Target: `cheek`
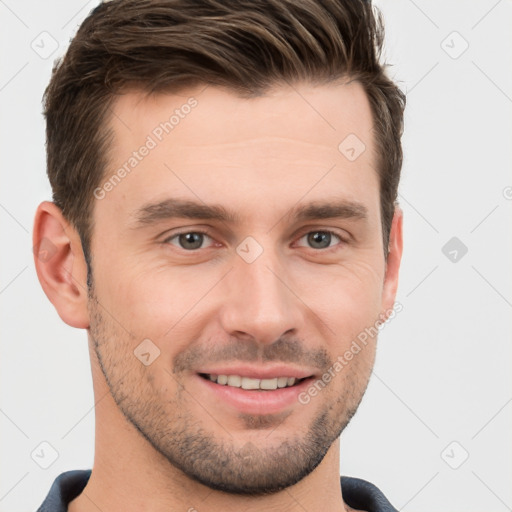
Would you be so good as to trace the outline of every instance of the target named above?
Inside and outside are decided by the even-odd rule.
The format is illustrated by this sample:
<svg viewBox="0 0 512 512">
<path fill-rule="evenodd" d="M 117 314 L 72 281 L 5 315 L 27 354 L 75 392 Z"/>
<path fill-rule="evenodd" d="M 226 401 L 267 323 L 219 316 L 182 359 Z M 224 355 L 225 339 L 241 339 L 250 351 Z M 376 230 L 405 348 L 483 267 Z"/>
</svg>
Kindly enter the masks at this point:
<svg viewBox="0 0 512 512">
<path fill-rule="evenodd" d="M 341 349 L 366 328 L 374 324 L 378 317 L 382 303 L 383 273 L 376 261 L 374 265 L 361 261 L 354 263 L 345 263 L 328 267 L 320 268 L 313 273 L 298 275 L 296 289 L 302 290 L 300 296 L 304 301 L 321 319 L 325 323 L 327 339 L 335 338 Z"/>
<path fill-rule="evenodd" d="M 103 290 L 106 303 L 111 305 L 113 314 L 131 333 L 140 338 L 148 338 L 158 341 L 167 335 L 174 338 L 186 328 L 190 328 L 192 320 L 201 311 L 202 301 L 223 275 L 219 270 L 185 267 L 171 268 L 167 266 L 128 264 L 123 269 L 119 267 L 110 269 L 114 273 L 110 276 L 105 273 L 106 280 L 103 284 Z"/>
</svg>

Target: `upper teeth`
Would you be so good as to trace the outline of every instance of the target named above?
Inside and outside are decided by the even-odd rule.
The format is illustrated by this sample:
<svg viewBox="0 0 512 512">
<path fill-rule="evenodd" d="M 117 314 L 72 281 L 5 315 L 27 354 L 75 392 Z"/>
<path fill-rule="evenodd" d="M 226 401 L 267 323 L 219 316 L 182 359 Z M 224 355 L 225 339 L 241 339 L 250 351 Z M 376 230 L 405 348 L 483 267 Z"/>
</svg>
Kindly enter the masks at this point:
<svg viewBox="0 0 512 512">
<path fill-rule="evenodd" d="M 268 379 L 258 379 L 238 376 L 236 375 L 221 375 L 209 374 L 208 378 L 212 381 L 222 385 L 226 385 L 236 387 L 240 387 L 247 390 L 255 390 L 259 389 L 268 390 L 274 390 L 278 388 L 282 388 L 294 385 L 298 379 L 291 377 L 283 377 Z"/>
</svg>

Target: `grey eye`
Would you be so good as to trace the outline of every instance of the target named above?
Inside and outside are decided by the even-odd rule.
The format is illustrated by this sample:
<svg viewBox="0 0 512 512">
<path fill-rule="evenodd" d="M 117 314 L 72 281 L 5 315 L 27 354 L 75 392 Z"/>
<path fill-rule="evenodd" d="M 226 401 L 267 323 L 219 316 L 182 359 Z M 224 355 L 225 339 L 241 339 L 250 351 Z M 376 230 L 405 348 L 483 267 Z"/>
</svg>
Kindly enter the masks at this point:
<svg viewBox="0 0 512 512">
<path fill-rule="evenodd" d="M 311 247 L 317 249 L 325 249 L 331 247 L 331 242 L 333 241 L 333 237 L 341 241 L 340 237 L 334 233 L 329 231 L 323 231 L 320 230 L 316 231 L 312 231 L 306 234 L 302 238 L 307 237 L 307 244 Z"/>
<path fill-rule="evenodd" d="M 205 239 L 210 237 L 204 233 L 192 231 L 193 232 L 185 232 L 174 235 L 166 240 L 166 242 L 185 250 L 191 250 L 189 251 L 200 249 Z M 177 243 L 172 242 L 176 239 Z"/>
</svg>

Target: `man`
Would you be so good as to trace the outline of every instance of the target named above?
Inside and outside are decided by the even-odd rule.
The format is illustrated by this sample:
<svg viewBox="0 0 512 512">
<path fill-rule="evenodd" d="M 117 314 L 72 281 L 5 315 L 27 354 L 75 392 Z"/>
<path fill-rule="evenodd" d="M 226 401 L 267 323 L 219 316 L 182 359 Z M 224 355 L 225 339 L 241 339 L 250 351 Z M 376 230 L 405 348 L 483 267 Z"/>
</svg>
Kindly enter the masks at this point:
<svg viewBox="0 0 512 512">
<path fill-rule="evenodd" d="M 395 511 L 378 487 L 357 478 L 339 476 L 339 437 L 361 402 L 373 367 L 378 327 L 393 313 L 402 248 L 402 214 L 395 201 L 402 160 L 401 142 L 404 96 L 386 75 L 379 58 L 383 37 L 382 19 L 368 2 L 349 0 L 153 1 L 115 0 L 100 4 L 82 24 L 64 59 L 56 67 L 46 94 L 48 172 L 53 191 L 53 202 L 42 202 L 36 213 L 33 245 L 52 257 L 34 259 L 44 291 L 66 324 L 87 330 L 96 404 L 95 460 L 92 470 L 67 471 L 57 478 L 39 511 L 300 511 Z"/>
</svg>

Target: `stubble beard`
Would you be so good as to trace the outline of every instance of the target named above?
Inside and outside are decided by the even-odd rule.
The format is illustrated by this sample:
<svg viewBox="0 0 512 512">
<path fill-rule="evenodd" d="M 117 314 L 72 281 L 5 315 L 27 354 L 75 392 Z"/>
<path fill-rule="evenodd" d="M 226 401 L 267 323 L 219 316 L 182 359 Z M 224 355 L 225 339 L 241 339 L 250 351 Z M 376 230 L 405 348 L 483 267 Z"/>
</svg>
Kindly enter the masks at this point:
<svg viewBox="0 0 512 512">
<path fill-rule="evenodd" d="M 295 419 L 298 428 L 292 437 L 280 435 L 279 423 L 287 420 L 281 415 L 240 415 L 239 419 L 248 430 L 268 429 L 269 433 L 259 445 L 243 439 L 239 432 L 230 432 L 219 421 L 218 413 L 213 416 L 207 411 L 197 418 L 187 406 L 197 398 L 191 396 L 184 385 L 177 385 L 172 398 L 159 396 L 153 385 L 153 377 L 134 355 L 130 337 L 109 315 L 104 315 L 91 286 L 89 293 L 90 335 L 100 367 L 115 402 L 124 416 L 150 445 L 172 465 L 190 478 L 212 489 L 239 495 L 256 496 L 273 494 L 297 483 L 310 474 L 321 463 L 331 446 L 348 424 L 355 413 L 366 391 L 371 367 L 365 370 L 366 375 L 350 375 L 344 379 L 348 384 L 336 398 L 326 389 L 319 394 L 330 398 L 305 427 L 300 419 Z M 171 385 L 179 380 L 168 372 Z M 300 405 L 293 411 L 294 415 L 301 415 Z M 209 424 L 215 427 L 213 431 L 206 428 Z M 314 400 L 323 400 L 321 395 Z M 351 371 L 357 373 L 357 367 Z"/>
</svg>

